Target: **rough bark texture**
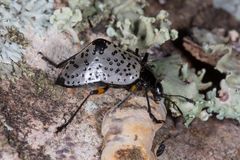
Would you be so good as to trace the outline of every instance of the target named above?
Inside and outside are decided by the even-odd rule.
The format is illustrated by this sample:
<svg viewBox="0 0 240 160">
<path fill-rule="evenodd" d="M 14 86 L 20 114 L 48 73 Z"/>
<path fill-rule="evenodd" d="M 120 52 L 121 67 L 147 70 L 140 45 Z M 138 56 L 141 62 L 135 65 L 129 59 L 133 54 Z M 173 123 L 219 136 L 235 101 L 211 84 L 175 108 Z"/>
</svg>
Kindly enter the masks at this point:
<svg viewBox="0 0 240 160">
<path fill-rule="evenodd" d="M 53 84 L 53 80 L 40 71 L 34 70 L 25 73 L 21 78 L 13 81 L 5 80 L 0 80 L 0 159 L 7 160 L 11 159 L 15 160 L 22 159 L 33 160 L 68 159 L 91 160 L 96 160 L 100 159 L 102 147 L 101 126 L 103 117 L 108 110 L 118 101 L 122 99 L 126 96 L 127 92 L 121 89 L 110 89 L 106 94 L 97 96 L 92 96 L 78 115 L 66 130 L 56 135 L 54 132 L 58 126 L 64 122 L 64 117 L 67 119 L 87 94 L 90 89 L 85 87 L 73 90 L 65 89 Z M 206 122 L 195 120 L 189 128 L 184 127 L 182 121 L 178 122 L 175 126 L 172 120 L 168 118 L 165 125 L 158 131 L 154 139 L 153 150 L 164 140 L 166 147 L 165 152 L 157 159 L 170 160 L 206 160 L 240 160 L 240 129 L 239 124 L 229 120 L 220 121 L 212 118 Z M 211 29 L 218 27 L 223 27 L 226 29 L 239 29 L 240 24 L 232 17 L 227 13 L 211 7 L 211 1 L 193 0 L 189 0 L 181 1 L 177 0 L 169 1 L 166 5 L 160 6 L 157 1 L 151 0 L 150 2 L 152 9 L 146 9 L 149 15 L 156 15 L 160 9 L 165 9 L 170 12 L 171 20 L 173 23 L 173 28 L 182 29 L 190 28 L 196 26 Z"/>
</svg>

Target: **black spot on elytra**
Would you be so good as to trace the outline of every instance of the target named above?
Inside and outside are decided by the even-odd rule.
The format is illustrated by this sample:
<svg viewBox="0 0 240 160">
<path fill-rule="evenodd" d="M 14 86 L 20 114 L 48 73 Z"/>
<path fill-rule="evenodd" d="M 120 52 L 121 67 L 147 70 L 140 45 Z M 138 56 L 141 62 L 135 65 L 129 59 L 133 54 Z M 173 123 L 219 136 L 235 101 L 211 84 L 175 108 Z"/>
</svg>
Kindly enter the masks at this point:
<svg viewBox="0 0 240 160">
<path fill-rule="evenodd" d="M 110 68 L 110 71 L 113 71 L 113 68 Z"/>
<path fill-rule="evenodd" d="M 84 56 L 84 52 L 82 53 L 81 54 L 81 58 L 85 57 Z"/>
<path fill-rule="evenodd" d="M 89 64 L 87 60 L 84 60 L 85 65 L 87 65 L 88 67 Z"/>
<path fill-rule="evenodd" d="M 123 60 L 120 61 L 123 65 L 124 61 Z"/>
<path fill-rule="evenodd" d="M 120 70 L 118 67 L 115 72 L 116 73 L 118 73 Z"/>
<path fill-rule="evenodd" d="M 89 49 L 86 49 L 86 52 L 89 52 Z"/>
<path fill-rule="evenodd" d="M 97 59 L 96 57 L 95 61 L 99 61 L 98 57 Z"/>
<path fill-rule="evenodd" d="M 116 58 L 115 57 L 114 62 L 118 62 L 118 59 Z"/>
<path fill-rule="evenodd" d="M 108 70 L 108 67 L 104 67 L 105 70 Z"/>
<path fill-rule="evenodd" d="M 75 64 L 72 65 L 76 68 L 79 68 L 79 65 Z"/>
<path fill-rule="evenodd" d="M 122 57 L 125 61 L 126 58 L 124 54 L 121 54 Z"/>
<path fill-rule="evenodd" d="M 110 57 L 109 58 L 108 56 L 107 61 L 110 61 Z"/>
<path fill-rule="evenodd" d="M 118 66 L 122 65 L 118 62 L 117 65 Z"/>
<path fill-rule="evenodd" d="M 84 71 L 88 70 L 87 69 L 86 66 L 83 70 Z"/>
<path fill-rule="evenodd" d="M 113 52 L 112 53 L 113 56 L 117 54 L 117 50 L 116 50 Z"/>
<path fill-rule="evenodd" d="M 74 78 L 74 75 L 72 75 L 71 78 Z"/>
<path fill-rule="evenodd" d="M 131 66 L 135 69 L 137 67 L 134 65 Z"/>
<path fill-rule="evenodd" d="M 132 65 L 129 63 L 128 62 L 127 67 L 130 67 Z"/>
<path fill-rule="evenodd" d="M 112 60 L 110 63 L 109 61 L 109 65 L 112 65 L 113 64 Z"/>
</svg>

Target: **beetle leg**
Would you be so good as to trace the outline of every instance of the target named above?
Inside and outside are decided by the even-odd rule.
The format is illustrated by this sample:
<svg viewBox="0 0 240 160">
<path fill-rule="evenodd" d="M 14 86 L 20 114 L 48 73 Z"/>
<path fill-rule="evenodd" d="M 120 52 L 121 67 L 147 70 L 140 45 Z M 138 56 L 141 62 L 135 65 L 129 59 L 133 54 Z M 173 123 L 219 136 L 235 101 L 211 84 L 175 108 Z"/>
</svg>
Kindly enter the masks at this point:
<svg viewBox="0 0 240 160">
<path fill-rule="evenodd" d="M 120 107 L 132 94 L 132 92 L 129 93 L 131 94 L 129 94 L 122 100 L 116 105 L 116 107 Z"/>
<path fill-rule="evenodd" d="M 57 129 L 55 133 L 61 132 L 62 130 L 68 126 L 68 124 L 70 124 L 76 115 L 83 105 L 91 95 L 101 94 L 105 93 L 108 89 L 109 88 L 107 85 L 106 87 L 100 88 L 99 88 L 95 90 L 90 91 L 90 92 L 86 98 L 85 96 L 85 98 L 77 109 L 71 116 L 68 120 L 68 121 L 61 125 L 62 126 L 57 127 Z"/>
<path fill-rule="evenodd" d="M 159 120 L 155 117 L 151 111 L 151 108 L 148 95 L 147 93 L 148 93 L 147 89 L 145 87 L 145 95 L 147 100 L 148 110 L 147 110 L 151 119 L 156 123 L 165 123 L 165 121 L 163 120 Z"/>
</svg>

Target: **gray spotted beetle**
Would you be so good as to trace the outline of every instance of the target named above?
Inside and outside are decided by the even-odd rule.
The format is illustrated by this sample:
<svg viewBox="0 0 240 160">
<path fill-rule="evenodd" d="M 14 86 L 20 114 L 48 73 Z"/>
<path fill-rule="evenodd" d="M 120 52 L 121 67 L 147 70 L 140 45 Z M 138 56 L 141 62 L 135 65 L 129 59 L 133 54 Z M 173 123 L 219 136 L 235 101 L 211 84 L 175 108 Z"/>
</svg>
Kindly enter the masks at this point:
<svg viewBox="0 0 240 160">
<path fill-rule="evenodd" d="M 100 87 L 95 90 L 90 91 L 88 95 L 82 102 L 75 112 L 71 116 L 68 121 L 57 128 L 56 133 L 60 132 L 69 125 L 83 105 L 91 95 L 102 94 L 106 92 L 109 87 L 118 88 L 124 88 L 130 91 L 130 93 L 125 99 L 121 101 L 118 105 L 119 106 L 134 92 L 140 90 L 144 90 L 148 106 L 147 110 L 151 119 L 157 123 L 164 123 L 164 120 L 159 120 L 153 115 L 151 111 L 151 107 L 149 101 L 148 92 L 151 91 L 154 97 L 154 101 L 160 101 L 162 97 L 167 99 L 171 102 L 176 105 L 173 101 L 166 97 L 169 96 L 175 96 L 186 99 L 189 102 L 194 103 L 194 101 L 185 97 L 178 95 L 167 95 L 163 93 L 163 89 L 161 83 L 156 79 L 151 71 L 150 65 L 147 64 L 148 56 L 147 52 L 142 59 L 138 54 L 138 48 L 134 53 L 128 50 L 124 51 L 116 45 L 104 39 L 99 38 L 93 41 L 78 53 L 58 64 L 55 63 L 43 55 L 42 54 L 42 58 L 57 68 L 63 68 L 55 83 L 62 86 L 67 87 L 81 87 L 79 86 L 95 83 L 103 83 L 105 87 Z"/>
</svg>

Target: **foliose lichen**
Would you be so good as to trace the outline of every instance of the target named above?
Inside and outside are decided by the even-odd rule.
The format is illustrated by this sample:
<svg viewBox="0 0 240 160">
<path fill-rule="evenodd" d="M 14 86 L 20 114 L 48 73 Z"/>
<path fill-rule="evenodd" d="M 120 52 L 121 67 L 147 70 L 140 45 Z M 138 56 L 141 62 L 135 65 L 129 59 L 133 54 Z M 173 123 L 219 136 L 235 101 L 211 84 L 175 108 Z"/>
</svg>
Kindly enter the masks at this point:
<svg viewBox="0 0 240 160">
<path fill-rule="evenodd" d="M 205 115 L 211 115 L 215 113 L 217 118 L 220 119 L 229 118 L 238 120 L 240 123 L 240 107 L 239 102 L 240 96 L 239 92 L 240 86 L 240 75 L 239 52 L 235 46 L 238 46 L 239 42 L 235 37 L 236 42 L 230 43 L 231 37 L 223 37 L 210 32 L 206 30 L 195 30 L 195 37 L 201 45 L 206 54 L 210 54 L 210 55 L 219 57 L 215 66 L 214 65 L 215 69 L 224 74 L 226 74 L 225 78 L 221 80 L 220 85 L 220 89 L 218 90 L 215 88 L 208 92 L 206 96 L 206 102 L 210 102 L 204 106 L 206 110 Z M 207 32 L 208 34 L 203 34 Z M 202 37 L 201 35 L 206 35 Z"/>
<path fill-rule="evenodd" d="M 156 77 L 162 84 L 164 89 L 164 93 L 168 95 L 180 95 L 191 99 L 195 101 L 195 104 L 187 102 L 185 99 L 173 96 L 166 96 L 168 97 L 177 104 L 181 112 L 171 103 L 168 103 L 168 106 L 174 116 L 178 116 L 183 115 L 185 122 L 186 127 L 197 117 L 204 121 L 207 120 L 210 115 L 211 114 L 203 115 L 206 112 L 203 110 L 211 101 L 204 100 L 204 95 L 199 92 L 210 87 L 212 84 L 211 82 L 205 83 L 202 82 L 205 73 L 204 69 L 196 74 L 194 70 L 190 69 L 187 64 L 182 61 L 180 56 L 176 55 L 172 56 L 163 58 L 159 60 L 151 62 L 153 72 Z"/>
<path fill-rule="evenodd" d="M 130 8 L 131 4 L 134 6 L 132 1 L 127 8 L 122 7 L 122 12 L 118 5 L 118 12 L 113 12 L 113 20 L 108 27 L 106 31 L 107 35 L 111 37 L 114 37 L 120 41 L 121 45 L 126 48 L 137 49 L 135 48 L 145 49 L 155 45 L 160 45 L 169 40 L 174 40 L 178 37 L 178 33 L 175 29 L 171 29 L 171 23 L 168 19 L 168 13 L 162 9 L 156 17 L 148 17 L 144 16 L 143 7 L 138 7 L 134 10 L 124 11 L 129 8 Z M 126 14 L 122 14 L 123 11 Z M 116 10 L 114 7 L 113 11 Z M 126 1 L 123 5 L 126 3 Z"/>
<path fill-rule="evenodd" d="M 81 31 L 84 31 L 92 27 L 94 27 L 104 19 L 108 17 L 109 17 L 109 13 L 110 13 L 108 9 L 106 9 L 104 4 L 98 1 L 94 1 L 92 0 L 88 1 L 80 0 L 69 0 L 68 2 L 68 6 L 57 9 L 54 12 L 50 19 L 51 24 L 52 24 L 59 30 L 63 32 L 65 32 L 71 35 L 73 43 L 79 43 L 80 41 L 78 35 Z"/>
<path fill-rule="evenodd" d="M 10 76 L 14 72 L 18 72 L 19 67 L 15 64 L 20 61 L 23 57 L 24 49 L 29 43 L 26 37 L 31 31 L 34 34 L 40 34 L 45 31 L 47 27 L 50 23 L 48 22 L 51 11 L 53 7 L 53 0 L 47 1 L 49 0 L 26 0 L 20 1 L 16 0 L 10 1 L 6 0 L 0 2 L 0 35 L 1 33 L 0 42 L 0 66 L 1 78 Z"/>
</svg>

